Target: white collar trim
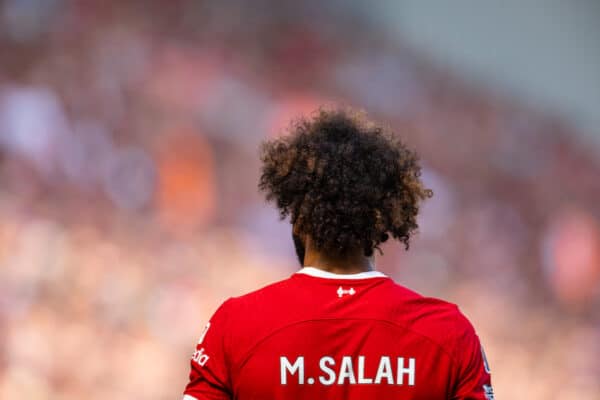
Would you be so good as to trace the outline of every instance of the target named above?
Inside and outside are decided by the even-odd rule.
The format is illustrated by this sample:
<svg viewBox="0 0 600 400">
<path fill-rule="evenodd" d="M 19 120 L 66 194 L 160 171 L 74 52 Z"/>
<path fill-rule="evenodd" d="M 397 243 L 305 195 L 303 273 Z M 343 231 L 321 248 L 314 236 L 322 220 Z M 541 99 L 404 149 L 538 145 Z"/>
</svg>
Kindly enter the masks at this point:
<svg viewBox="0 0 600 400">
<path fill-rule="evenodd" d="M 303 274 L 311 276 L 320 278 L 333 279 L 348 279 L 353 280 L 362 279 L 373 278 L 388 277 L 381 272 L 375 270 L 352 274 L 338 274 L 326 271 L 310 266 L 306 266 L 295 273 L 299 274 Z"/>
</svg>

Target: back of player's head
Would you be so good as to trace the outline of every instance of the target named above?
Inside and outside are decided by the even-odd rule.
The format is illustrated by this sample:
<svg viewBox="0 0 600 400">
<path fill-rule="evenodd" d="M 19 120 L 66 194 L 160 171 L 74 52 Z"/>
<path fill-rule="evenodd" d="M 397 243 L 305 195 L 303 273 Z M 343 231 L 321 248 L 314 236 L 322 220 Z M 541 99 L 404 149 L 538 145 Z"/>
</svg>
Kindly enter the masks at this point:
<svg viewBox="0 0 600 400">
<path fill-rule="evenodd" d="M 390 235 L 404 243 L 408 247 L 411 234 L 418 228 L 416 220 L 420 202 L 432 195 L 431 190 L 425 188 L 420 179 L 420 168 L 417 155 L 390 132 L 366 119 L 364 114 L 350 110 L 327 110 L 321 109 L 311 118 L 302 118 L 292 123 L 289 135 L 263 143 L 261 151 L 262 168 L 259 187 L 266 195 L 267 200 L 275 202 L 282 218 L 290 216 L 295 235 L 309 235 L 313 245 L 319 250 L 342 256 L 358 248 L 363 249 L 366 256 L 370 256 L 379 244 L 387 240 Z"/>
</svg>

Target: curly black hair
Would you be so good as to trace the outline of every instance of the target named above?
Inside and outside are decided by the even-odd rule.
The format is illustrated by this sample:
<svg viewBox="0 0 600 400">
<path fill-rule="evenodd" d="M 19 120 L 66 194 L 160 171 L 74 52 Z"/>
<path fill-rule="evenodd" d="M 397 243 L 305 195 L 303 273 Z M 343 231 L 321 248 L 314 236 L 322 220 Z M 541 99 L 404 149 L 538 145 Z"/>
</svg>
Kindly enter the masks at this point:
<svg viewBox="0 0 600 400">
<path fill-rule="evenodd" d="M 416 219 L 421 201 L 432 196 L 432 191 L 424 187 L 420 179 L 420 167 L 416 153 L 408 148 L 391 132 L 369 121 L 363 113 L 348 109 L 319 110 L 310 118 L 301 118 L 292 122 L 289 135 L 262 143 L 261 151 L 262 169 L 258 188 L 266 194 L 266 200 L 276 202 L 282 220 L 289 215 L 296 235 L 309 235 L 314 246 L 319 250 L 343 256 L 353 249 L 362 248 L 366 256 L 371 256 L 380 243 L 385 242 L 390 236 L 403 242 L 408 250 L 411 235 L 418 227 Z"/>
</svg>

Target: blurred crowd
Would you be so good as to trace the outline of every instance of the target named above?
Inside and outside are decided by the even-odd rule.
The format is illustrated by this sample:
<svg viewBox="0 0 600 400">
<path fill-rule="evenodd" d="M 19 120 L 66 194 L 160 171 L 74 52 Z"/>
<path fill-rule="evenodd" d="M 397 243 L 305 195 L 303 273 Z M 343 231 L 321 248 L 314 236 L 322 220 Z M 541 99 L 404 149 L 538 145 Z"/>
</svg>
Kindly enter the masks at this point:
<svg viewBox="0 0 600 400">
<path fill-rule="evenodd" d="M 4 0 L 0 5 L 0 399 L 177 399 L 186 383 L 189 358 L 205 321 L 222 301 L 293 273 L 296 268 L 289 225 L 257 194 L 258 146 L 262 140 L 284 133 L 289 120 L 324 105 L 342 104 L 365 108 L 372 117 L 386 122 L 422 155 L 425 182 L 435 195 L 423 208 L 419 232 L 407 253 L 402 246 L 387 243 L 378 267 L 401 283 L 428 295 L 456 302 L 475 325 L 488 354 L 498 398 L 600 400 L 600 148 L 561 118 L 466 79 L 431 62 L 416 50 L 391 39 L 367 19 L 336 1 L 324 6 L 317 1 L 276 3 L 270 2 L 139 1 Z"/>
</svg>

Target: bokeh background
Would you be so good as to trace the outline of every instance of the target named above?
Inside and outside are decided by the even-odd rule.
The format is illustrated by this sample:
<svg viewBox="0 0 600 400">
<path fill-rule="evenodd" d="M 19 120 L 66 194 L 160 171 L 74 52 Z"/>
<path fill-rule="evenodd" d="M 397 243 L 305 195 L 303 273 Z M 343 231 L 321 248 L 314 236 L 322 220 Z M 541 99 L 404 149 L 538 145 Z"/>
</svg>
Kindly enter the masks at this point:
<svg viewBox="0 0 600 400">
<path fill-rule="evenodd" d="M 222 301 L 290 275 L 297 267 L 290 239 L 290 228 L 257 193 L 258 145 L 262 140 L 282 134 L 290 118 L 315 110 L 320 104 L 346 104 L 366 109 L 372 117 L 391 125 L 423 157 L 424 179 L 436 194 L 422 209 L 421 228 L 407 253 L 400 245 L 386 244 L 378 268 L 420 293 L 457 302 L 476 327 L 489 357 L 497 399 L 600 399 L 600 7 L 597 1 L 424 2 L 416 1 L 234 1 L 0 0 L 0 399 L 178 399 L 187 380 L 188 361 L 205 321 Z"/>
</svg>

